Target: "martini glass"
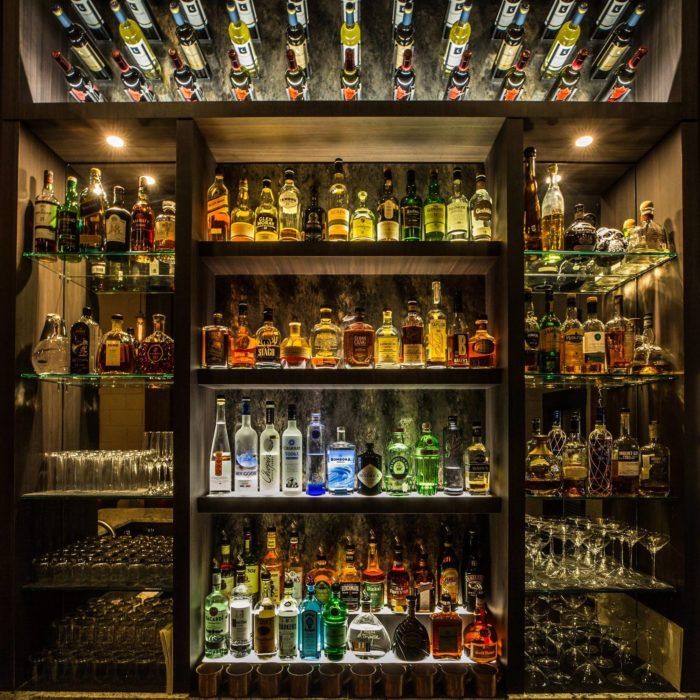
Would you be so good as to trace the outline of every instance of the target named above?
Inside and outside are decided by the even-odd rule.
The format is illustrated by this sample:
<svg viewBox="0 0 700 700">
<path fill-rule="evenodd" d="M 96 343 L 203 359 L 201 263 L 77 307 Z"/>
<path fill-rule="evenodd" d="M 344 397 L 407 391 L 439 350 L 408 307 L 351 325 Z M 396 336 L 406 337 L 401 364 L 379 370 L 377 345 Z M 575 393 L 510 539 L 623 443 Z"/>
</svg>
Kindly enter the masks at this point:
<svg viewBox="0 0 700 700">
<path fill-rule="evenodd" d="M 647 661 L 636 669 L 633 673 L 633 678 L 641 689 L 659 689 L 667 686 L 667 682 L 656 670 L 653 654 L 656 646 L 652 644 L 652 638 L 653 634 L 651 628 L 646 628 L 642 631 L 642 635 L 646 642 L 647 650 Z"/>
<path fill-rule="evenodd" d="M 656 554 L 671 540 L 668 534 L 656 532 L 648 532 L 641 541 L 642 545 L 648 550 L 652 558 L 652 569 L 650 585 L 655 588 L 666 586 L 656 578 Z"/>
<path fill-rule="evenodd" d="M 628 565 L 626 571 L 626 578 L 629 586 L 639 585 L 642 579 L 636 571 L 632 567 L 633 547 L 642 540 L 647 534 L 645 529 L 633 527 L 628 527 L 623 533 L 623 544 L 627 543 L 629 550 Z"/>
<path fill-rule="evenodd" d="M 633 635 L 631 625 L 628 621 L 620 620 L 611 628 L 611 635 L 617 646 L 617 650 L 616 654 L 620 665 L 619 670 L 611 674 L 607 677 L 610 682 L 617 686 L 627 688 L 635 685 L 634 679 L 625 672 L 625 666 L 628 665 L 631 657 L 631 639 Z"/>
</svg>

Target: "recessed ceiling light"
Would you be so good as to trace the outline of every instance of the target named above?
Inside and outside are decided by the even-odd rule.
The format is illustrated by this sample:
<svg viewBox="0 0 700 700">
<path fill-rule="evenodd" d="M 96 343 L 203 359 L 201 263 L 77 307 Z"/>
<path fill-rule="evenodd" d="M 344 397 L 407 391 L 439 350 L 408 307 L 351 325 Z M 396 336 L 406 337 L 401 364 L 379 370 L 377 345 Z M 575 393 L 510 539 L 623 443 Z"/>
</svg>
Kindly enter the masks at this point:
<svg viewBox="0 0 700 700">
<path fill-rule="evenodd" d="M 592 144 L 594 139 L 591 135 L 582 135 L 575 140 L 575 146 L 581 148 L 587 147 Z"/>
<path fill-rule="evenodd" d="M 111 134 L 106 137 L 107 144 L 115 148 L 122 148 L 125 146 L 125 142 L 123 138 L 117 135 Z"/>
<path fill-rule="evenodd" d="M 144 177 L 147 185 L 151 186 L 155 185 L 156 181 L 155 178 L 149 175 L 145 175 Z"/>
</svg>

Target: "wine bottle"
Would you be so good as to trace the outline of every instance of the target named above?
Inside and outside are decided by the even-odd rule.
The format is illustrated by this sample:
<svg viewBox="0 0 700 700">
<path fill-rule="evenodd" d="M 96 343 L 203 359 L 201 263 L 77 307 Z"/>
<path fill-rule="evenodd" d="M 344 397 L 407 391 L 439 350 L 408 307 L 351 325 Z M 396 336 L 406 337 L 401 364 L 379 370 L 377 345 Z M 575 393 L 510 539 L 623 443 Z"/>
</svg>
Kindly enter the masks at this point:
<svg viewBox="0 0 700 700">
<path fill-rule="evenodd" d="M 119 34 L 129 50 L 133 59 L 145 76 L 152 80 L 162 80 L 161 67 L 141 27 L 136 21 L 128 19 L 118 0 L 110 0 L 110 6 L 119 24 Z"/>
<path fill-rule="evenodd" d="M 405 49 L 401 66 L 395 72 L 394 78 L 393 97 L 394 101 L 413 101 L 416 99 L 415 94 L 415 87 L 416 79 L 415 72 L 412 66 L 412 51 L 409 49 Z"/>
<path fill-rule="evenodd" d="M 591 35 L 591 40 L 599 40 L 605 38 L 615 27 L 619 22 L 631 0 L 607 0 L 606 4 L 596 20 L 594 29 Z"/>
<path fill-rule="evenodd" d="M 559 75 L 549 91 L 545 99 L 549 101 L 571 101 L 576 93 L 581 77 L 581 70 L 586 58 L 590 53 L 589 49 L 583 47 L 577 54 L 571 64 L 566 67 Z"/>
<path fill-rule="evenodd" d="M 446 9 L 445 19 L 443 25 L 442 41 L 443 41 L 448 39 L 452 26 L 460 19 L 462 7 L 464 0 L 448 0 L 448 5 Z"/>
<path fill-rule="evenodd" d="M 494 80 L 503 78 L 507 72 L 513 65 L 520 51 L 524 37 L 524 26 L 530 7 L 528 2 L 523 2 L 516 13 L 513 21 L 506 31 L 501 42 L 498 52 L 494 60 L 492 71 L 492 79 Z"/>
<path fill-rule="evenodd" d="M 459 21 L 454 24 L 451 29 L 443 61 L 443 73 L 446 77 L 449 76 L 452 70 L 459 65 L 463 52 L 467 49 L 471 33 L 471 27 L 469 20 L 472 7 L 472 0 L 465 0 L 462 7 Z"/>
<path fill-rule="evenodd" d="M 183 62 L 176 49 L 171 48 L 167 51 L 175 68 L 173 75 L 173 80 L 182 100 L 186 102 L 196 102 L 203 101 L 204 97 L 200 87 L 198 86 L 196 77 L 188 65 Z"/>
<path fill-rule="evenodd" d="M 138 24 L 146 38 L 150 41 L 159 42 L 163 40 L 153 19 L 153 16 L 148 4 L 147 0 L 126 0 L 126 3 L 134 19 Z"/>
<path fill-rule="evenodd" d="M 209 29 L 208 20 L 203 8 L 200 0 L 180 0 L 180 5 L 186 16 L 188 22 L 194 29 L 198 40 L 204 42 L 211 42 L 212 40 Z"/>
<path fill-rule="evenodd" d="M 588 2 L 581 2 L 577 7 L 573 18 L 561 27 L 542 64 L 540 70 L 541 79 L 550 79 L 556 77 L 561 71 L 575 48 L 581 33 L 581 23 L 588 9 Z"/>
<path fill-rule="evenodd" d="M 341 98 L 345 101 L 357 101 L 361 99 L 361 78 L 359 69 L 355 62 L 355 54 L 351 48 L 347 48 L 345 52 L 345 58 L 343 68 L 341 75 Z"/>
<path fill-rule="evenodd" d="M 176 25 L 176 36 L 189 67 L 196 77 L 203 80 L 209 80 L 212 76 L 210 68 L 206 59 L 199 45 L 195 30 L 186 20 L 181 11 L 178 0 L 172 0 L 169 5 L 169 8 Z"/>
<path fill-rule="evenodd" d="M 443 100 L 458 101 L 466 100 L 468 95 L 471 77 L 470 64 L 472 52 L 467 49 L 462 55 L 459 66 L 453 70 L 447 83 Z"/>
<path fill-rule="evenodd" d="M 553 40 L 561 27 L 565 23 L 574 4 L 575 0 L 554 0 L 544 24 L 541 41 L 549 41 Z"/>
<path fill-rule="evenodd" d="M 352 50 L 353 54 L 354 65 L 359 69 L 361 65 L 361 32 L 359 24 L 356 19 L 356 6 L 355 2 L 346 2 L 344 8 L 345 20 L 341 27 L 341 59 L 345 60 L 347 49 Z"/>
<path fill-rule="evenodd" d="M 531 50 L 524 48 L 521 52 L 519 59 L 513 67 L 506 73 L 501 86 L 498 99 L 501 101 L 519 101 L 522 95 L 526 81 L 525 69 L 531 57 Z"/>
<path fill-rule="evenodd" d="M 158 101 L 152 85 L 139 69 L 130 65 L 123 56 L 120 51 L 116 50 L 112 52 L 112 57 L 120 70 L 120 79 L 127 95 L 132 102 L 154 102 Z"/>
<path fill-rule="evenodd" d="M 492 40 L 503 38 L 515 15 L 520 4 L 520 0 L 502 0 L 494 25 L 492 36 Z"/>
<path fill-rule="evenodd" d="M 82 69 L 73 65 L 62 55 L 60 51 L 53 51 L 52 56 L 61 69 L 63 70 L 65 79 L 69 89 L 70 96 L 77 102 L 83 103 L 90 102 L 105 102 L 104 98 L 96 84 L 92 81 Z"/>
<path fill-rule="evenodd" d="M 414 48 L 415 30 L 413 23 L 413 2 L 405 2 L 402 20 L 398 27 L 394 29 L 394 55 L 393 70 L 400 68 L 403 62 L 404 53 L 407 49 L 413 52 Z"/>
<path fill-rule="evenodd" d="M 309 98 L 307 77 L 304 70 L 299 67 L 295 53 L 290 49 L 286 51 L 287 67 L 285 74 L 286 90 L 287 97 L 291 101 L 307 101 Z"/>
<path fill-rule="evenodd" d="M 226 5 L 230 20 L 228 31 L 230 40 L 236 50 L 241 63 L 249 73 L 252 78 L 258 77 L 259 71 L 258 63 L 256 53 L 252 41 L 250 29 L 239 14 L 238 5 L 232 0 L 227 0 Z"/>
<path fill-rule="evenodd" d="M 257 42 L 261 40 L 257 15 L 255 8 L 254 0 L 235 0 L 235 4 L 239 15 L 241 19 L 246 26 L 252 39 Z"/>
<path fill-rule="evenodd" d="M 640 2 L 625 23 L 617 27 L 610 35 L 594 60 L 593 67 L 591 73 L 591 79 L 604 79 L 608 77 L 626 53 L 631 44 L 634 28 L 640 21 L 645 11 L 645 5 Z"/>
<path fill-rule="evenodd" d="M 252 84 L 250 76 L 247 71 L 241 64 L 236 50 L 232 48 L 228 51 L 231 67 L 229 77 L 233 101 L 253 101 L 256 99 L 255 94 L 255 90 Z"/>
<path fill-rule="evenodd" d="M 609 84 L 605 87 L 597 97 L 597 101 L 606 102 L 622 102 L 628 97 L 632 89 L 639 63 L 648 52 L 647 47 L 641 45 L 627 63 L 618 68 Z"/>
<path fill-rule="evenodd" d="M 107 28 L 101 15 L 95 6 L 92 0 L 71 0 L 72 4 L 95 41 L 112 41 L 111 35 Z"/>
<path fill-rule="evenodd" d="M 286 48 L 294 53 L 298 67 L 306 73 L 307 77 L 310 76 L 310 72 L 308 46 L 305 29 L 298 21 L 297 10 L 294 3 L 289 2 L 287 5 L 287 15 L 288 23 L 286 31 Z"/>
</svg>

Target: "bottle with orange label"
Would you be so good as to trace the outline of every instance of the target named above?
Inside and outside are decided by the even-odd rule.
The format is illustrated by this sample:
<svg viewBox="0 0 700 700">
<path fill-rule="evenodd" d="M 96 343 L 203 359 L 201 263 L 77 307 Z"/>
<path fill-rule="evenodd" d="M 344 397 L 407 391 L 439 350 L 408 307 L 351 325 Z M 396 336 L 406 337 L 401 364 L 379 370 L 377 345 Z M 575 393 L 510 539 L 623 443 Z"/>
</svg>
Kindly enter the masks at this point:
<svg viewBox="0 0 700 700">
<path fill-rule="evenodd" d="M 225 241 L 230 239 L 230 229 L 229 194 L 228 189 L 224 183 L 224 174 L 223 169 L 217 168 L 215 172 L 215 178 L 214 182 L 210 187 L 207 193 L 207 239 L 211 241 Z"/>
<path fill-rule="evenodd" d="M 209 487 L 210 493 L 227 493 L 231 491 L 231 453 L 225 417 L 225 398 L 217 395 L 216 404 L 216 424 L 210 454 Z"/>
<path fill-rule="evenodd" d="M 524 48 L 522 51 L 518 60 L 514 66 L 508 70 L 503 80 L 498 96 L 498 101 L 519 101 L 523 93 L 526 81 L 525 69 L 529 62 L 532 54 L 530 50 Z"/>
<path fill-rule="evenodd" d="M 586 59 L 590 53 L 590 49 L 582 48 L 577 54 L 572 63 L 565 67 L 559 75 L 546 96 L 546 101 L 571 101 L 578 90 L 578 86 L 581 78 L 581 70 Z"/>
<path fill-rule="evenodd" d="M 328 241 L 347 241 L 349 238 L 349 226 L 350 220 L 349 197 L 348 191 L 345 181 L 343 166 L 343 162 L 341 158 L 337 158 L 335 161 L 333 182 L 329 190 L 330 202 L 327 219 L 328 219 Z"/>
</svg>

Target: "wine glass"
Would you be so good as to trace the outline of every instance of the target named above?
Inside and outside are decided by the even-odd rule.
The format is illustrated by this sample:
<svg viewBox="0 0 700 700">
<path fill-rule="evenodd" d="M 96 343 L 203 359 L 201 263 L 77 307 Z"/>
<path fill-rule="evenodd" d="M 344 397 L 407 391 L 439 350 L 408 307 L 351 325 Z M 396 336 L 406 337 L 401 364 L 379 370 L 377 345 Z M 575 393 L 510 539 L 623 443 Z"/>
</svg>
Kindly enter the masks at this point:
<svg viewBox="0 0 700 700">
<path fill-rule="evenodd" d="M 656 532 L 648 532 L 641 541 L 642 545 L 648 550 L 652 558 L 652 570 L 650 583 L 651 587 L 664 587 L 665 585 L 656 578 L 656 554 L 671 540 L 668 534 Z"/>
<path fill-rule="evenodd" d="M 643 689 L 656 689 L 665 687 L 667 684 L 665 680 L 655 669 L 653 653 L 656 645 L 652 645 L 652 638 L 653 634 L 651 629 L 647 627 L 642 632 L 642 637 L 646 640 L 647 654 L 647 661 L 636 669 L 633 673 L 633 677 L 639 687 Z"/>
<path fill-rule="evenodd" d="M 617 646 L 617 650 L 616 654 L 620 665 L 619 670 L 607 676 L 608 680 L 615 685 L 622 687 L 633 687 L 636 681 L 625 672 L 625 666 L 629 663 L 631 656 L 631 643 L 633 635 L 632 626 L 628 620 L 621 620 L 611 627 L 611 635 Z"/>
</svg>

